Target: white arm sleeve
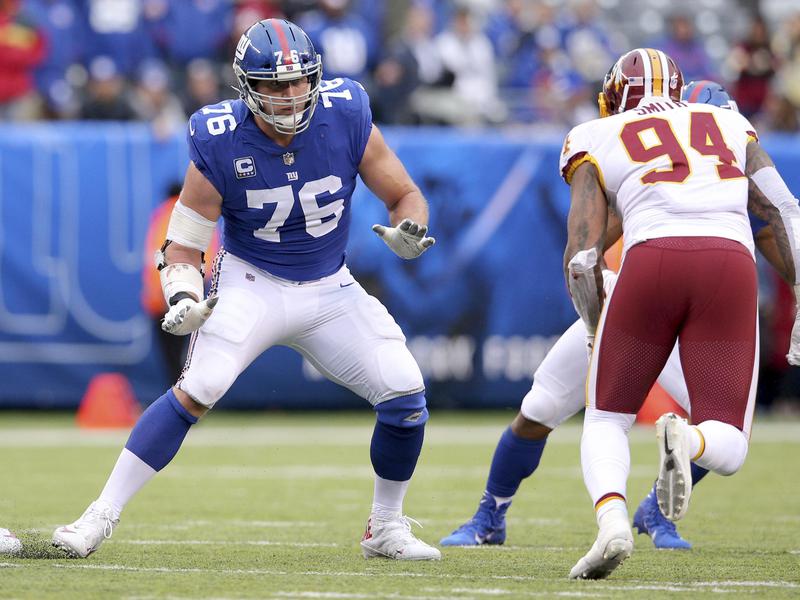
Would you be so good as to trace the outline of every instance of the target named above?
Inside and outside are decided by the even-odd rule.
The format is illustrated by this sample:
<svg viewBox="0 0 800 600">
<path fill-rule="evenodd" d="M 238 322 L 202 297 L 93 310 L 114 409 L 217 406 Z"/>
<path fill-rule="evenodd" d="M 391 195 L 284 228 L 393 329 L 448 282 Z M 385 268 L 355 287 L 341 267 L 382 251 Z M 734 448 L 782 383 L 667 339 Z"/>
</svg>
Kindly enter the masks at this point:
<svg viewBox="0 0 800 600">
<path fill-rule="evenodd" d="M 206 251 L 212 239 L 216 225 L 216 223 L 205 218 L 201 214 L 186 206 L 179 199 L 175 205 L 170 218 L 166 239 L 186 247 L 196 249 L 202 252 Z"/>
<path fill-rule="evenodd" d="M 778 210 L 786 230 L 794 261 L 795 273 L 795 284 L 800 283 L 800 207 L 797 200 L 788 188 L 780 175 L 774 167 L 770 166 L 759 169 L 750 178 L 766 197 Z"/>
</svg>

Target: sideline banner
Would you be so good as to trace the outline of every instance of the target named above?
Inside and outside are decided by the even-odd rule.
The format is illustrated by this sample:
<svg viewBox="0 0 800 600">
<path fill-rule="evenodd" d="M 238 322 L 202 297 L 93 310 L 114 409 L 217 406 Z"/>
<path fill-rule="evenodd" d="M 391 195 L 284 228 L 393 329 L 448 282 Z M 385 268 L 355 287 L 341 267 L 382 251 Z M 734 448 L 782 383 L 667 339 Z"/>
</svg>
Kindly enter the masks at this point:
<svg viewBox="0 0 800 600">
<path fill-rule="evenodd" d="M 347 263 L 360 282 L 384 303 L 403 329 L 427 380 L 429 403 L 435 407 L 517 406 L 529 387 L 533 371 L 560 334 L 577 318 L 565 290 L 561 268 L 569 190 L 557 174 L 561 138 L 507 135 L 496 131 L 461 132 L 449 129 L 385 129 L 384 134 L 430 202 L 435 248 L 416 261 L 401 261 L 371 231 L 372 224 L 387 222 L 385 207 L 360 183 L 354 196 Z M 0 407 L 76 407 L 93 374 L 114 370 L 128 376 L 140 401 L 147 405 L 171 384 L 163 368 L 153 324 L 140 305 L 142 268 L 152 268 L 142 249 L 150 213 L 166 196 L 168 185 L 182 179 L 188 159 L 183 136 L 158 141 L 143 124 L 48 124 L 0 126 L 0 381 Z M 217 406 L 241 408 L 293 407 L 302 408 L 353 407 L 365 404 L 350 392 L 328 382 L 289 349 L 275 347 L 255 362 Z M 788 170 L 800 153 L 790 137 L 764 141 L 792 189 L 800 189 L 800 173 Z"/>
</svg>

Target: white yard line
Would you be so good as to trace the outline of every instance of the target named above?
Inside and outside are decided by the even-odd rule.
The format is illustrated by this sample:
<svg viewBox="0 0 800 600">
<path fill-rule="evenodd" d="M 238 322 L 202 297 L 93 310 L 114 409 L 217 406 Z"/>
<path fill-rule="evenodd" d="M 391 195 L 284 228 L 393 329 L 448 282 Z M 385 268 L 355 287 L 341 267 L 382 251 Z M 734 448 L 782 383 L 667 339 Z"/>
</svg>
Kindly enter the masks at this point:
<svg viewBox="0 0 800 600">
<path fill-rule="evenodd" d="M 464 598 L 464 594 L 471 594 L 482 597 L 489 596 L 539 597 L 569 596 L 570 597 L 606 597 L 610 596 L 601 592 L 562 591 L 562 592 L 553 591 L 541 592 L 486 588 L 423 588 L 422 591 L 429 592 L 439 592 L 455 594 L 460 598 Z"/>
<path fill-rule="evenodd" d="M 324 521 L 276 521 L 229 519 L 219 519 L 217 520 L 189 520 L 169 523 L 138 522 L 125 524 L 125 530 L 168 531 L 184 531 L 192 529 L 213 527 L 218 528 L 223 527 L 232 528 L 265 529 L 319 528 L 329 525 Z M 20 530 L 26 533 L 51 533 L 56 524 L 44 527 L 31 528 Z"/>
<path fill-rule="evenodd" d="M 358 480 L 371 479 L 375 474 L 370 464 L 358 465 L 324 465 L 316 464 L 307 464 L 264 466 L 218 465 L 208 466 L 186 465 L 173 465 L 159 476 L 165 479 L 186 479 L 209 478 L 231 480 L 336 480 L 347 479 Z M 489 465 L 469 466 L 437 466 L 428 467 L 424 476 L 436 480 L 462 480 L 466 478 L 485 478 Z M 580 464 L 573 467 L 555 467 L 544 465 L 541 470 L 542 477 L 574 480 L 582 478 Z M 636 479 L 653 479 L 658 473 L 653 465 L 634 465 L 630 468 L 630 477 Z"/>
<path fill-rule="evenodd" d="M 163 545 L 204 545 L 227 546 L 272 546 L 305 547 L 309 548 L 316 547 L 339 547 L 342 545 L 335 543 L 319 543 L 289 542 L 265 540 L 231 541 L 199 540 L 131 540 L 119 539 L 114 542 L 120 544 L 126 544 L 152 546 Z"/>
<path fill-rule="evenodd" d="M 48 565 L 53 568 L 72 570 L 97 570 L 154 573 L 169 573 L 237 575 L 302 576 L 333 577 L 376 577 L 375 572 L 317 571 L 288 571 L 264 569 L 216 569 L 194 568 L 139 567 L 111 564 L 82 564 L 53 562 Z M 683 591 L 702 588 L 758 588 L 781 589 L 800 589 L 800 584 L 791 582 L 765 580 L 763 581 L 718 581 L 696 582 L 681 584 L 665 584 L 658 582 L 634 581 L 629 585 L 622 583 L 611 585 L 603 584 L 603 590 L 620 590 L 643 589 Z M 459 580 L 472 581 L 480 579 L 518 581 L 563 582 L 561 578 L 556 579 L 519 575 L 473 575 L 433 574 L 406 572 L 387 573 L 380 573 L 380 577 L 392 577 L 443 580 Z M 14 563 L 0 563 L 1 565 Z"/>
<path fill-rule="evenodd" d="M 314 598 L 336 600 L 355 599 L 353 600 L 373 599 L 410 600 L 479 600 L 475 596 L 483 597 L 480 593 L 468 589 L 448 590 L 459 594 L 451 596 L 438 594 L 434 595 L 406 595 L 399 593 L 374 594 L 319 591 L 282 591 L 273 592 L 267 596 L 262 596 L 266 600 L 280 600 L 288 598 Z M 584 592 L 530 592 L 504 591 L 502 595 L 507 595 L 531 597 L 572 597 L 605 598 L 610 596 L 607 594 L 603 594 Z M 197 596 L 147 596 L 135 595 L 126 597 L 125 600 L 182 600 L 194 600 Z M 210 597 L 205 600 L 239 600 L 232 597 Z M 422 591 L 437 592 L 436 588 Z M 471 592 L 475 595 L 467 595 Z"/>
<path fill-rule="evenodd" d="M 638 583 L 605 585 L 603 589 L 614 590 L 626 590 L 666 591 L 679 592 L 696 591 L 700 589 L 708 589 L 715 592 L 727 590 L 731 591 L 736 589 L 749 588 L 760 589 L 764 588 L 775 589 L 800 589 L 800 584 L 786 581 L 705 581 L 707 582 L 667 583 L 662 584 L 656 583 Z"/>
<path fill-rule="evenodd" d="M 400 593 L 368 594 L 305 591 L 299 592 L 274 592 L 270 599 L 300 598 L 344 599 L 348 598 L 361 599 L 373 599 L 377 598 L 395 600 L 477 600 L 476 596 L 482 598 L 486 595 L 487 590 L 474 590 L 467 588 L 459 588 L 450 590 L 445 589 L 434 595 L 408 595 Z M 598 598 L 608 597 L 608 594 L 602 594 L 586 592 L 521 592 L 517 590 L 498 590 L 499 594 L 490 595 L 510 595 L 516 597 L 558 597 L 562 596 Z M 440 590 L 423 590 L 435 592 Z"/>
<path fill-rule="evenodd" d="M 345 599 L 351 598 L 356 600 L 367 599 L 428 600 L 475 600 L 471 597 L 462 595 L 458 596 L 426 595 L 408 595 L 396 593 L 370 594 L 331 592 L 303 591 L 288 592 L 272 592 L 272 595 L 266 597 L 272 600 L 278 600 L 292 598 Z"/>
<path fill-rule="evenodd" d="M 188 520 L 170 524 L 150 523 L 135 523 L 130 525 L 126 523 L 126 528 L 130 527 L 150 530 L 154 529 L 159 530 L 185 530 L 190 528 L 213 527 L 217 528 L 223 526 L 231 527 L 254 528 L 286 528 L 309 527 L 321 527 L 327 524 L 325 521 L 278 521 L 256 520 L 226 519 L 219 519 L 217 520 Z"/>
<path fill-rule="evenodd" d="M 508 517 L 507 521 L 516 525 L 556 526 L 564 525 L 564 521 L 559 518 L 552 519 L 538 518 Z M 454 519 L 427 518 L 424 523 L 426 525 L 452 525 Z"/>
<path fill-rule="evenodd" d="M 275 423 L 275 425 L 262 425 L 231 427 L 200 426 L 191 432 L 184 445 L 188 447 L 273 447 L 332 445 L 341 446 L 361 446 L 369 443 L 373 427 L 367 423 L 363 425 L 304 426 Z M 123 445 L 128 436 L 128 431 L 86 431 L 71 426 L 60 428 L 0 428 L 0 447 L 117 447 Z M 459 425 L 432 425 L 426 429 L 426 446 L 495 444 L 502 433 L 504 425 L 463 424 Z M 792 443 L 800 444 L 800 423 L 758 422 L 753 427 L 753 443 L 762 445 Z M 558 428 L 549 438 L 548 444 L 578 444 L 583 426 L 578 423 L 570 423 Z M 633 443 L 655 443 L 654 428 L 638 426 L 631 431 L 630 438 Z"/>
<path fill-rule="evenodd" d="M 72 570 L 91 570 L 178 574 L 176 573 L 197 574 L 238 575 L 301 576 L 340 577 L 373 577 L 377 575 L 372 572 L 314 571 L 285 571 L 265 569 L 216 569 L 194 568 L 146 567 L 139 567 L 111 564 L 84 564 L 62 563 L 55 562 L 48 565 L 54 568 Z M 483 578 L 499 580 L 530 581 L 536 581 L 537 577 L 511 575 L 507 576 L 495 575 L 482 576 L 474 575 L 457 575 L 399 572 L 397 573 L 380 573 L 381 577 L 425 578 L 440 579 L 473 580 Z"/>
<path fill-rule="evenodd" d="M 296 465 L 254 466 L 225 465 L 209 466 L 174 465 L 162 475 L 165 478 L 195 479 L 199 477 L 209 477 L 217 479 L 248 480 L 278 479 L 285 480 L 306 480 L 313 481 L 325 479 L 331 479 L 335 480 L 348 479 L 360 480 L 374 478 L 374 471 L 368 463 L 363 465 L 354 465 L 350 466 L 309 464 Z"/>
<path fill-rule="evenodd" d="M 444 591 L 457 594 L 453 598 L 465 599 L 462 591 L 479 596 L 496 595 L 533 595 L 571 597 L 602 597 L 606 591 L 659 591 L 679 593 L 690 593 L 705 589 L 713 593 L 723 593 L 747 588 L 758 589 L 800 589 L 800 584 L 786 581 L 766 581 L 713 581 L 682 583 L 669 583 L 633 581 L 629 584 L 616 582 L 610 585 L 604 582 L 599 584 L 603 586 L 594 593 L 588 593 L 580 590 L 570 591 L 548 591 L 541 594 L 481 588 L 463 590 L 459 588 Z M 218 569 L 151 567 L 138 567 L 110 564 L 81 564 L 56 562 L 47 564 L 0 563 L 0 568 L 39 568 L 48 566 L 55 569 L 113 571 L 146 573 L 278 576 L 347 577 L 372 577 L 376 575 L 371 572 L 312 571 L 288 571 L 264 569 Z M 555 582 L 563 581 L 532 576 L 510 575 L 457 575 L 414 573 L 404 572 L 400 573 L 380 573 L 384 577 L 395 577 L 440 580 L 458 580 L 471 581 L 483 579 L 495 580 Z M 444 596 L 418 596 L 392 594 L 385 596 L 402 600 L 445 600 Z M 333 596 L 301 596 L 304 592 L 274 592 L 271 598 L 292 597 L 337 597 Z M 352 594 L 344 597 L 361 598 Z M 309 592 L 313 594 L 321 594 L 330 592 Z"/>
</svg>

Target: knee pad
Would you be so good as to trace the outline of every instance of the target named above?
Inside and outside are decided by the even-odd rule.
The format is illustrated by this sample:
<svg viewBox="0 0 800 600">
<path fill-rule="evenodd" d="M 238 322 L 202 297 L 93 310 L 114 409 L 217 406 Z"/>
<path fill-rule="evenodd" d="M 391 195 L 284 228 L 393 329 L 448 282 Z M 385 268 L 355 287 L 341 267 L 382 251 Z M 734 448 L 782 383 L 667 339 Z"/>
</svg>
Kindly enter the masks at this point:
<svg viewBox="0 0 800 600">
<path fill-rule="evenodd" d="M 426 404 L 424 391 L 418 393 L 397 397 L 377 404 L 374 408 L 377 414 L 377 420 L 381 423 L 395 427 L 406 428 L 411 428 L 423 426 L 427 422 L 429 415 Z"/>
<path fill-rule="evenodd" d="M 238 375 L 238 369 L 235 361 L 223 352 L 206 352 L 202 357 L 189 358 L 189 367 L 178 382 L 177 387 L 186 393 L 197 403 L 211 409 L 230 387 Z"/>
<path fill-rule="evenodd" d="M 395 396 L 399 393 L 408 396 L 419 393 L 423 394 L 423 408 L 424 406 L 424 384 L 421 372 L 418 365 L 405 344 L 401 341 L 387 343 L 383 343 L 373 350 L 378 379 L 372 385 L 374 389 L 375 398 L 368 398 L 371 402 L 381 404 L 387 401 L 381 401 L 382 396 Z"/>
<path fill-rule="evenodd" d="M 585 400 L 583 393 L 573 394 L 554 394 L 543 385 L 534 379 L 533 386 L 523 399 L 520 410 L 523 416 L 529 420 L 537 422 L 551 429 L 555 429 L 563 422 L 584 408 Z"/>
</svg>

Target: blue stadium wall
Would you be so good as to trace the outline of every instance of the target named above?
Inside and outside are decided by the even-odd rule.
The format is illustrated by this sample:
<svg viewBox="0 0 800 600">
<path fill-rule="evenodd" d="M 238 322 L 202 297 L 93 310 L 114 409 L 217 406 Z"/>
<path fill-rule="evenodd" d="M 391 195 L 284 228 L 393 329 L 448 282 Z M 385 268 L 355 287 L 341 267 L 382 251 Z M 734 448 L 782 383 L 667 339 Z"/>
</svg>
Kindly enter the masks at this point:
<svg viewBox="0 0 800 600">
<path fill-rule="evenodd" d="M 431 231 L 438 243 L 422 260 L 406 262 L 395 257 L 369 229 L 373 223 L 387 221 L 384 206 L 360 183 L 354 198 L 347 262 L 361 283 L 384 303 L 402 327 L 426 377 L 430 404 L 437 407 L 516 406 L 530 385 L 532 373 L 562 331 L 576 318 L 563 283 L 561 268 L 569 190 L 557 175 L 561 138 L 491 132 L 421 129 L 386 129 L 385 135 L 431 203 Z M 141 270 L 148 267 L 142 246 L 150 212 L 164 197 L 168 184 L 181 179 L 188 161 L 183 136 L 157 140 L 146 125 L 40 124 L 0 128 L 0 407 L 42 407 L 69 408 L 77 406 L 93 374 L 118 371 L 128 376 L 140 401 L 147 405 L 171 384 L 163 368 L 150 319 L 140 308 Z M 364 401 L 324 379 L 289 349 L 273 348 L 252 364 L 217 406 L 232 408 L 317 408 L 362 406 Z M 800 189 L 799 150 L 796 139 L 771 137 L 763 141 L 794 189 Z"/>
</svg>

